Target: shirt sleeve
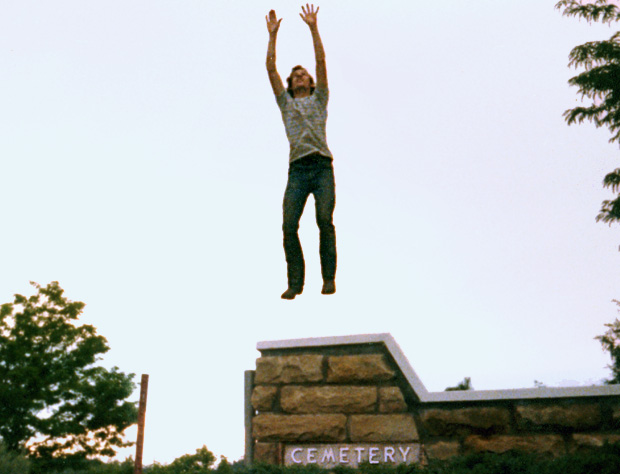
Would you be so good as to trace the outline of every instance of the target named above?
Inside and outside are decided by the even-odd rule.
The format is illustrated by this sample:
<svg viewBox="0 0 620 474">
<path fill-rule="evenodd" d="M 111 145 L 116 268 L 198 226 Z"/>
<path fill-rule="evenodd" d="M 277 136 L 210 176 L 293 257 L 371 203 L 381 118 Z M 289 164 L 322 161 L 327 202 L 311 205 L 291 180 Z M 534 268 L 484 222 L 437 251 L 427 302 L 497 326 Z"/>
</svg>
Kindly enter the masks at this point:
<svg viewBox="0 0 620 474">
<path fill-rule="evenodd" d="M 322 88 L 316 87 L 318 88 L 315 88 L 314 94 L 317 100 L 322 106 L 326 107 L 329 99 L 329 89 L 327 88 Z"/>
<path fill-rule="evenodd" d="M 282 109 L 286 106 L 286 105 L 289 95 L 288 93 L 285 89 L 280 95 L 276 96 L 276 101 L 281 110 Z"/>
</svg>

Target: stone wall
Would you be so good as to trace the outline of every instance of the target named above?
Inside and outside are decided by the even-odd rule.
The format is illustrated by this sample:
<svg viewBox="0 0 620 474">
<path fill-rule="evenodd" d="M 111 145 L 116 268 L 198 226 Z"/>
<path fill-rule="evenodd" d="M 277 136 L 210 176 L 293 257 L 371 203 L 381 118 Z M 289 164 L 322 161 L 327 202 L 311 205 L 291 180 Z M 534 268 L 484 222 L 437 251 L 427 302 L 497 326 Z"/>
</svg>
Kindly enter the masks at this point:
<svg viewBox="0 0 620 474">
<path fill-rule="evenodd" d="M 419 440 L 413 413 L 409 410 L 403 394 L 397 383 L 397 370 L 389 364 L 383 354 L 345 355 L 311 354 L 264 356 L 258 359 L 251 398 L 251 403 L 256 415 L 253 420 L 254 462 L 281 463 L 282 443 L 323 443 L 414 442 Z"/>
<path fill-rule="evenodd" d="M 319 339 L 315 345 L 304 339 L 302 344 L 262 348 L 248 392 L 250 409 L 245 454 L 251 461 L 281 464 L 285 446 L 318 443 L 417 443 L 421 444 L 422 460 L 433 458 L 443 459 L 456 455 L 477 452 L 502 452 L 516 450 L 554 456 L 620 440 L 620 388 L 581 393 L 577 396 L 565 396 L 573 392 L 541 389 L 486 393 L 482 392 L 429 394 L 398 351 L 382 340 L 361 344 L 354 340 L 336 338 L 331 344 Z"/>
<path fill-rule="evenodd" d="M 590 399 L 579 398 L 508 400 L 491 402 L 459 403 L 455 406 L 426 404 L 420 404 L 411 407 L 419 416 L 419 425 L 426 453 L 429 458 L 442 458 L 475 452 L 489 452 L 500 453 L 513 450 L 556 456 L 601 445 L 606 441 L 613 442 L 620 441 L 620 398 L 594 397 Z"/>
</svg>

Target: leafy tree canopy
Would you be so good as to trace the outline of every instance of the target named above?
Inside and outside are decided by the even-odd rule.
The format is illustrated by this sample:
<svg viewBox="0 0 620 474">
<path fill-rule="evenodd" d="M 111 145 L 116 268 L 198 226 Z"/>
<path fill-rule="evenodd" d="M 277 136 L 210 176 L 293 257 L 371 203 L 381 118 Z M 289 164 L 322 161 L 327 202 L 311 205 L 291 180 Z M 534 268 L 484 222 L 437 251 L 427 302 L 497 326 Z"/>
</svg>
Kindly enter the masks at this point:
<svg viewBox="0 0 620 474">
<path fill-rule="evenodd" d="M 606 324 L 607 330 L 604 334 L 596 337 L 595 339 L 599 340 L 604 350 L 609 352 L 612 362 L 612 363 L 609 367 L 612 372 L 612 378 L 604 382 L 607 384 L 620 384 L 620 321 L 616 318 L 613 323 Z M 620 301 L 614 300 L 615 303 L 620 307 Z"/>
<path fill-rule="evenodd" d="M 125 401 L 134 391 L 133 374 L 124 374 L 115 367 L 109 370 L 96 365 L 101 355 L 109 350 L 106 339 L 98 334 L 93 326 L 77 323 L 85 305 L 81 302 L 72 302 L 63 296 L 63 290 L 56 281 L 44 287 L 32 282 L 38 293 L 29 297 L 16 294 L 13 303 L 0 305 L 0 439 L 9 451 L 27 450 L 31 456 L 40 460 L 60 458 L 84 458 L 101 455 L 113 456 L 116 448 L 132 445 L 124 440 L 123 431 L 137 420 L 136 403 Z"/>
<path fill-rule="evenodd" d="M 569 80 L 569 84 L 577 87 L 582 97 L 591 100 L 591 105 L 586 107 L 576 107 L 565 112 L 564 116 L 568 124 L 581 123 L 585 120 L 593 122 L 596 127 L 606 126 L 612 134 L 610 142 L 620 142 L 620 31 L 616 31 L 609 40 L 589 42 L 573 48 L 569 55 L 569 66 L 577 68 L 582 67 L 584 71 Z M 560 0 L 555 7 L 562 11 L 563 15 L 583 18 L 590 22 L 597 21 L 609 24 L 620 21 L 620 7 L 609 0 Z M 620 221 L 620 194 L 613 200 L 604 200 L 596 220 L 611 224 Z M 614 194 L 620 192 L 620 167 L 604 177 L 603 186 L 611 189 Z"/>
<path fill-rule="evenodd" d="M 203 447 L 196 450 L 196 453 L 192 455 L 187 454 L 175 459 L 170 465 L 163 465 L 156 463 L 148 468 L 147 471 L 150 474 L 203 474 L 211 472 L 216 459 L 215 455 L 203 444 Z"/>
</svg>

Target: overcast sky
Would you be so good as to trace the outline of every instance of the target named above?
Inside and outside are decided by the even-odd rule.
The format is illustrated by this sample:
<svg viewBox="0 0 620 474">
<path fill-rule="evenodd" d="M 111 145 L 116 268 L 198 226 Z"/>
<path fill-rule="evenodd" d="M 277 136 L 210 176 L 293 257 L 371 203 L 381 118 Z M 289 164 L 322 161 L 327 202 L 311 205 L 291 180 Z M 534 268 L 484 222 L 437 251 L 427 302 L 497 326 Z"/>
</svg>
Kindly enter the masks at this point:
<svg viewBox="0 0 620 474">
<path fill-rule="evenodd" d="M 605 174 L 618 166 L 619 147 L 608 143 L 610 132 L 588 125 L 567 127 L 561 113 L 581 102 L 567 81 L 576 71 L 567 68 L 569 49 L 585 41 L 609 38 L 616 29 L 563 17 L 554 8 L 555 0 L 321 1 L 318 21 L 325 48 L 331 93 L 327 137 L 334 158 L 337 192 L 335 219 L 338 243 L 337 295 L 322 296 L 314 206 L 310 199 L 300 229 L 307 265 L 305 293 L 290 302 L 279 299 L 287 283 L 281 233 L 281 206 L 288 164 L 288 142 L 264 66 L 268 36 L 264 17 L 272 7 L 283 18 L 277 44 L 277 66 L 283 79 L 297 63 L 315 69 L 311 38 L 297 3 L 289 1 L 163 0 L 6 0 L 0 10 L 0 206 L 3 228 L 0 238 L 0 302 L 11 302 L 14 293 L 32 294 L 28 281 L 59 281 L 69 298 L 87 303 L 82 321 L 96 326 L 112 347 L 102 363 L 150 377 L 144 460 L 166 462 L 203 446 L 234 461 L 243 455 L 243 372 L 255 367 L 257 341 L 308 337 L 390 332 L 429 391 L 440 391 L 470 376 L 475 389 L 531 388 L 536 380 L 553 385 L 594 384 L 609 375 L 608 358 L 595 339 L 618 314 L 612 299 L 620 299 L 620 232 L 594 220 L 603 200 L 613 196 L 600 185 Z"/>
</svg>

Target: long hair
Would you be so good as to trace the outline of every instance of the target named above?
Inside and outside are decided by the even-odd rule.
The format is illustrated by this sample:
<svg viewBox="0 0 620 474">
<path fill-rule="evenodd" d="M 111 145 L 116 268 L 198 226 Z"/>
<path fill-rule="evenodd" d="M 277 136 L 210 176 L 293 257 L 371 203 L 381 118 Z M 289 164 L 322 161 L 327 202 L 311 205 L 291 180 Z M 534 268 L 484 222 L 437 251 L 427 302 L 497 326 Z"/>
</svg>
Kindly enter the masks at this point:
<svg viewBox="0 0 620 474">
<path fill-rule="evenodd" d="M 293 67 L 289 76 L 286 80 L 288 85 L 287 90 L 290 96 L 294 98 L 294 95 L 292 87 L 292 76 L 294 72 L 300 69 L 306 69 L 302 66 L 300 65 L 296 65 L 298 66 Z M 309 74 L 310 80 L 310 95 L 312 95 L 313 94 L 315 89 L 315 85 L 313 77 Z"/>
</svg>

